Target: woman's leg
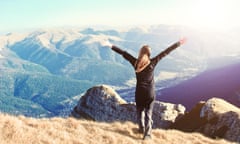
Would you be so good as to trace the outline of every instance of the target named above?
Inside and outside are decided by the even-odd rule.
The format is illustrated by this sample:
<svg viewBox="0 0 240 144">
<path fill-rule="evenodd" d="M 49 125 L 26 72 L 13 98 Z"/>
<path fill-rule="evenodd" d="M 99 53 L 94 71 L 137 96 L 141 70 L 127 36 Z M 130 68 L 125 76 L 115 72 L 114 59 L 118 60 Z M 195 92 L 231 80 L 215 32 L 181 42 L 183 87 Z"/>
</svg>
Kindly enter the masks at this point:
<svg viewBox="0 0 240 144">
<path fill-rule="evenodd" d="M 144 134 L 145 132 L 145 116 L 144 107 L 137 106 L 137 119 L 139 127 L 139 132 Z"/>
<path fill-rule="evenodd" d="M 145 110 L 146 116 L 145 120 L 146 118 L 146 127 L 144 137 L 147 136 L 151 137 L 152 126 L 153 124 L 152 115 L 154 103 L 154 101 L 152 101 L 146 108 Z"/>
</svg>

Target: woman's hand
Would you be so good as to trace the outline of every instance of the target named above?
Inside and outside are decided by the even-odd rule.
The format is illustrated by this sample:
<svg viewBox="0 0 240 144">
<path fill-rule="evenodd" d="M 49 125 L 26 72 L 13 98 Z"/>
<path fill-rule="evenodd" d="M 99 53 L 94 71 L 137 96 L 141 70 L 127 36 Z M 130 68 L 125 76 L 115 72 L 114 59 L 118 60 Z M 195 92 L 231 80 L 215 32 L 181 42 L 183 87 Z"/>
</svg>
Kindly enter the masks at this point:
<svg viewBox="0 0 240 144">
<path fill-rule="evenodd" d="M 187 38 L 186 40 L 185 36 L 183 39 L 182 37 L 179 41 L 181 45 L 185 43 L 186 43 Z"/>
<path fill-rule="evenodd" d="M 112 44 L 107 40 L 108 41 L 103 41 L 101 42 L 102 46 L 107 47 L 108 47 L 112 48 L 113 44 Z"/>
</svg>

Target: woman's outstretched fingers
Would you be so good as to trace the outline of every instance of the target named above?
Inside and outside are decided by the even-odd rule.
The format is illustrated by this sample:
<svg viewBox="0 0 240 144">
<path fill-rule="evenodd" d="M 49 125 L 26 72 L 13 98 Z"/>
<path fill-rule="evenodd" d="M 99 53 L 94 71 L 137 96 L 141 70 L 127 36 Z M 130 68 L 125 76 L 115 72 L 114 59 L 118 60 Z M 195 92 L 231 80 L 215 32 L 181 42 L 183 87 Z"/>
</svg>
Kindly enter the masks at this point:
<svg viewBox="0 0 240 144">
<path fill-rule="evenodd" d="M 183 39 L 182 37 L 179 41 L 181 45 L 187 42 L 185 41 L 187 40 L 185 36 Z"/>
<path fill-rule="evenodd" d="M 102 45 L 108 47 L 110 47 L 111 49 L 112 45 L 108 40 L 106 41 L 101 42 Z"/>
</svg>

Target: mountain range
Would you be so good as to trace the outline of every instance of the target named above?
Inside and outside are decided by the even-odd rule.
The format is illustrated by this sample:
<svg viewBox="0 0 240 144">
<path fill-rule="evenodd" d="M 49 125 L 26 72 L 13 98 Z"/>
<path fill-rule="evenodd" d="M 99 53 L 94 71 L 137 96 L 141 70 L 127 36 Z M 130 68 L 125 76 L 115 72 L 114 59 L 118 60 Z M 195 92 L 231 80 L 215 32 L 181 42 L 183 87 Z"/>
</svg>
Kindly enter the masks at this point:
<svg viewBox="0 0 240 144">
<path fill-rule="evenodd" d="M 28 116 L 40 117 L 59 116 L 66 116 L 76 103 L 82 93 L 90 87 L 100 84 L 107 84 L 113 86 L 126 101 L 134 101 L 134 91 L 135 79 L 134 72 L 129 63 L 125 61 L 122 57 L 102 45 L 102 42 L 107 40 L 132 54 L 136 57 L 140 47 L 144 44 L 149 44 L 152 48 L 152 55 L 154 56 L 178 40 L 182 36 L 188 36 L 188 42 L 160 61 L 156 68 L 155 79 L 156 79 L 157 93 L 162 93 L 162 90 L 173 87 L 192 78 L 205 71 L 225 65 L 237 63 L 239 55 L 238 47 L 240 44 L 238 41 L 233 41 L 232 37 L 237 37 L 239 33 L 232 31 L 226 34 L 200 32 L 186 27 L 178 26 L 157 25 L 148 27 L 135 27 L 123 30 L 117 29 L 72 28 L 66 29 L 44 29 L 23 33 L 10 33 L 0 36 L 0 95 L 1 111 L 13 114 L 22 114 Z M 215 57 L 217 55 L 221 58 L 226 56 L 229 60 L 222 62 L 216 62 Z M 232 47 L 228 50 L 226 47 Z M 169 99 L 164 100 L 171 101 Z"/>
</svg>

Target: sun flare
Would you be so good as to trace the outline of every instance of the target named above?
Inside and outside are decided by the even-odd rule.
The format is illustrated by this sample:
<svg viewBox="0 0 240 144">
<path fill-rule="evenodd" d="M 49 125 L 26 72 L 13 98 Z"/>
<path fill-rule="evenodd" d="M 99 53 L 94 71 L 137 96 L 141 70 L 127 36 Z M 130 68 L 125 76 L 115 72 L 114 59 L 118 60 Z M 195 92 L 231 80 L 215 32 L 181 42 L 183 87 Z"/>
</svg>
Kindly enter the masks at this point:
<svg viewBox="0 0 240 144">
<path fill-rule="evenodd" d="M 235 25 L 240 23 L 240 22 L 236 17 L 237 13 L 237 9 L 236 0 L 233 4 L 233 0 L 198 0 L 193 2 L 191 6 L 190 4 L 186 10 L 186 14 L 190 25 L 197 26 L 195 27 L 212 28 L 221 28 L 219 29 L 235 26 Z"/>
</svg>

